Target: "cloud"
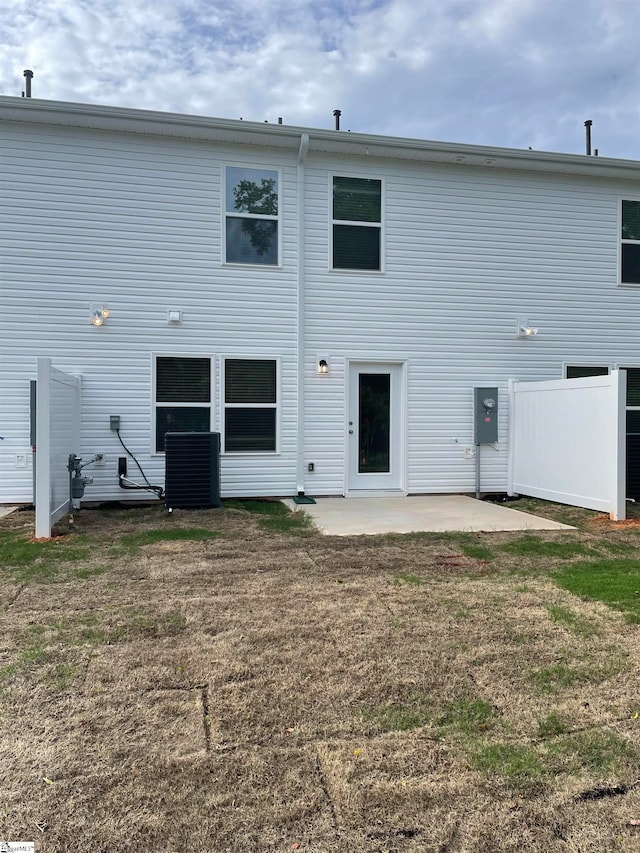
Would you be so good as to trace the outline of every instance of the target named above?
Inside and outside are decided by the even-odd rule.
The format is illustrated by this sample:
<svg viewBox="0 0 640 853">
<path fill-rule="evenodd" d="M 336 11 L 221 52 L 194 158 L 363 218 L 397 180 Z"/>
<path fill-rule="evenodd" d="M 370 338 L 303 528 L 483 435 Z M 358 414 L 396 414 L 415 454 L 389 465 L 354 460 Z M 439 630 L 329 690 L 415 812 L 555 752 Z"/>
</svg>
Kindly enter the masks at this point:
<svg viewBox="0 0 640 853">
<path fill-rule="evenodd" d="M 331 127 L 333 108 L 343 109 L 343 126 L 362 131 L 552 150 L 583 151 L 583 120 L 594 119 L 594 144 L 611 156 L 640 157 L 639 57 L 640 5 L 634 0 L 353 0 L 53 0 L 0 0 L 0 38 L 6 47 L 0 59 L 0 92 L 19 95 L 23 84 L 22 68 L 34 68 L 33 94 L 38 97 L 262 120 L 283 116 L 286 123 Z"/>
</svg>

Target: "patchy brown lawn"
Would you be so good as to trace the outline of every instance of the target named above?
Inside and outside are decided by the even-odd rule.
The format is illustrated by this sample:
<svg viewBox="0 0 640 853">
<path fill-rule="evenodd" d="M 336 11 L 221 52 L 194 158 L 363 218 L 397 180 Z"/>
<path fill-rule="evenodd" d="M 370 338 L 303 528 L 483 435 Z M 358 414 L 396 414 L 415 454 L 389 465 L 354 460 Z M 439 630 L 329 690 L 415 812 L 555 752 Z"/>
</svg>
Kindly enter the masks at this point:
<svg viewBox="0 0 640 853">
<path fill-rule="evenodd" d="M 3 794 L 0 800 L 0 838 L 36 841 L 37 851 L 185 851 L 433 851 L 437 853 L 500 853 L 507 851 L 603 853 L 640 850 L 640 742 L 640 629 L 603 603 L 583 601 L 553 583 L 554 568 L 601 554 L 640 558 L 640 529 L 612 524 L 583 511 L 562 518 L 583 528 L 523 538 L 521 534 L 445 534 L 341 538 L 323 537 L 289 519 L 282 529 L 267 516 L 237 508 L 166 515 L 156 506 L 124 510 L 85 510 L 76 517 L 75 531 L 23 558 L 7 558 L 0 574 L 0 762 Z M 0 521 L 0 534 L 28 538 L 34 519 L 22 511 Z"/>
</svg>

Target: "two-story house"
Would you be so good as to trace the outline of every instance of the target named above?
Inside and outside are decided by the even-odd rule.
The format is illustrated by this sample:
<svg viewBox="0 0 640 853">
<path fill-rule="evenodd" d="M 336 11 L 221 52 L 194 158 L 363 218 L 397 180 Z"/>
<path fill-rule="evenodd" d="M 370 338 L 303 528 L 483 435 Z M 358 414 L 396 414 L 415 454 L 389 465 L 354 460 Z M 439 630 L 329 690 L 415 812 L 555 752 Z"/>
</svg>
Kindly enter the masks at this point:
<svg viewBox="0 0 640 853">
<path fill-rule="evenodd" d="M 640 433 L 640 162 L 605 158 L 447 143 L 2 96 L 0 359 L 0 502 L 31 502 L 30 386 L 38 355 L 82 379 L 81 455 L 105 454 L 86 497 L 95 501 L 141 497 L 118 486 L 117 460 L 124 453 L 109 418 L 120 416 L 120 436 L 154 484 L 164 482 L 164 433 L 169 430 L 220 431 L 222 495 L 253 496 L 468 492 L 474 490 L 473 388 L 486 385 L 499 388 L 498 443 L 483 449 L 483 490 L 506 490 L 509 379 L 554 379 L 628 367 L 628 431 Z M 632 452 L 629 470 L 640 467 Z"/>
</svg>

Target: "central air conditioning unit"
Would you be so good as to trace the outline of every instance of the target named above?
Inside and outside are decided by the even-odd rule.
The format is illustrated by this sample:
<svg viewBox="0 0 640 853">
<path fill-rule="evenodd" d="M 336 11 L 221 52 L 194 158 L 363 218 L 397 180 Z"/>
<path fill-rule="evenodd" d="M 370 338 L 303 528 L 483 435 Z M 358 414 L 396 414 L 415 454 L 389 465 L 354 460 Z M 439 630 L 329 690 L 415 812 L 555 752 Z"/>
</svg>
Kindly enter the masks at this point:
<svg viewBox="0 0 640 853">
<path fill-rule="evenodd" d="M 166 432 L 165 437 L 165 504 L 169 510 L 176 508 L 201 508 L 222 506 L 220 495 L 220 432 Z"/>
</svg>

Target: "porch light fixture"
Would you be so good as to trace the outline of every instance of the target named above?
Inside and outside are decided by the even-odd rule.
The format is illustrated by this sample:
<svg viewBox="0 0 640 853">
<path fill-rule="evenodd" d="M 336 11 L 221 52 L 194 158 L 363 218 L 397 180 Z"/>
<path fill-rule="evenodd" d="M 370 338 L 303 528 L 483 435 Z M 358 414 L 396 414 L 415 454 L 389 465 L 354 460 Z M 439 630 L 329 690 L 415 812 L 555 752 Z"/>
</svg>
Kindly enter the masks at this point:
<svg viewBox="0 0 640 853">
<path fill-rule="evenodd" d="M 91 311 L 91 324 L 97 327 L 102 326 L 107 318 L 110 316 L 110 312 L 108 308 L 104 306 L 92 306 Z"/>
<path fill-rule="evenodd" d="M 533 327 L 529 321 L 519 320 L 517 324 L 517 338 L 528 338 L 537 335 L 539 330 L 537 327 Z"/>
<path fill-rule="evenodd" d="M 329 375 L 330 371 L 328 359 L 324 357 L 318 357 L 316 365 L 316 371 L 317 375 Z"/>
</svg>

